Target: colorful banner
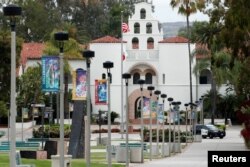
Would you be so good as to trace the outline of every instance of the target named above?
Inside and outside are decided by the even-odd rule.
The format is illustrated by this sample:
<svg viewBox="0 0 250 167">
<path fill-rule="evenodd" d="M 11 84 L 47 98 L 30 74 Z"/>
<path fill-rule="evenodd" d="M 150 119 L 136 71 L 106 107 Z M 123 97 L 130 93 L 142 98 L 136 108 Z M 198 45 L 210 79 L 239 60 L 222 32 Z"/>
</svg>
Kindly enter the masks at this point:
<svg viewBox="0 0 250 167">
<path fill-rule="evenodd" d="M 163 110 L 163 104 L 158 104 L 157 117 L 157 121 L 158 119 L 159 123 L 163 123 L 164 121 L 164 110 L 163 112 L 164 108 Z"/>
<path fill-rule="evenodd" d="M 158 105 L 157 101 L 152 101 L 151 103 L 152 111 L 152 115 L 151 113 L 152 117 L 152 118 L 156 118 L 157 116 L 157 103 Z"/>
<path fill-rule="evenodd" d="M 150 98 L 143 97 L 143 118 L 150 118 Z"/>
<path fill-rule="evenodd" d="M 87 91 L 86 78 L 87 78 L 86 75 L 86 71 L 82 69 L 77 69 L 77 70 L 73 72 L 72 78 L 73 82 L 72 99 L 75 100 L 86 100 Z"/>
<path fill-rule="evenodd" d="M 107 103 L 107 81 L 105 80 L 95 80 L 95 104 L 98 105 L 106 105 Z"/>
<path fill-rule="evenodd" d="M 42 59 L 42 91 L 49 92 L 58 92 L 59 90 L 59 78 L 60 70 L 59 61 L 59 57 L 57 56 L 43 56 Z"/>
</svg>

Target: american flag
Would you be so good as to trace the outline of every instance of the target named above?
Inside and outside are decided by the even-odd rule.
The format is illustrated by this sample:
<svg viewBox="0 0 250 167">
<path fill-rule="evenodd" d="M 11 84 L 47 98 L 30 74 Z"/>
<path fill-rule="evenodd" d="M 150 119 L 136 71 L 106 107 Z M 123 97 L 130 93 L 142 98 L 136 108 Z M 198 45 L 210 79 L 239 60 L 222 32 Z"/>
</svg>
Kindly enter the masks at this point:
<svg viewBox="0 0 250 167">
<path fill-rule="evenodd" d="M 128 24 L 126 23 L 122 23 L 122 32 L 125 33 L 130 31 L 129 28 Z"/>
</svg>

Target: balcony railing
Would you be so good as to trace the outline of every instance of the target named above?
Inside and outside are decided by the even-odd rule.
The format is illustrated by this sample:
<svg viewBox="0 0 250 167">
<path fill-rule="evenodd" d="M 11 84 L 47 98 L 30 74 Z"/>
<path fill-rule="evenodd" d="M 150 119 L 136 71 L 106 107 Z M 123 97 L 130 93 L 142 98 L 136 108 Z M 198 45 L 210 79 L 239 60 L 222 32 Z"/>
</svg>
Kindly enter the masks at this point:
<svg viewBox="0 0 250 167">
<path fill-rule="evenodd" d="M 144 60 L 157 61 L 159 58 L 159 51 L 157 50 L 127 50 L 127 58 L 125 58 L 129 61 Z"/>
</svg>

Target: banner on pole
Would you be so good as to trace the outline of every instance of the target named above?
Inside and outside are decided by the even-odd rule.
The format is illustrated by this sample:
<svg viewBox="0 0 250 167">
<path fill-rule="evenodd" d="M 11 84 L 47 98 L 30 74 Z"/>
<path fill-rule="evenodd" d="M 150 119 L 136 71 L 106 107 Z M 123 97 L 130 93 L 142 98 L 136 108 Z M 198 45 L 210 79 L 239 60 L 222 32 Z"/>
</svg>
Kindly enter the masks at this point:
<svg viewBox="0 0 250 167">
<path fill-rule="evenodd" d="M 59 78 L 60 70 L 59 61 L 59 57 L 57 56 L 43 56 L 42 59 L 42 91 L 47 92 L 58 92 L 59 90 Z"/>
<path fill-rule="evenodd" d="M 98 105 L 106 105 L 107 103 L 107 81 L 103 79 L 104 80 L 95 80 L 95 104 Z"/>
<path fill-rule="evenodd" d="M 143 118 L 150 118 L 150 98 L 143 97 Z"/>
<path fill-rule="evenodd" d="M 157 120 L 159 123 L 163 123 L 164 121 L 164 110 L 163 112 L 164 108 L 163 110 L 163 104 L 158 104 L 157 116 Z"/>
<path fill-rule="evenodd" d="M 86 79 L 86 75 L 87 75 L 85 70 L 81 69 L 77 69 L 77 70 L 73 72 L 72 77 L 73 84 L 72 97 L 73 100 L 86 100 L 87 90 Z"/>
</svg>

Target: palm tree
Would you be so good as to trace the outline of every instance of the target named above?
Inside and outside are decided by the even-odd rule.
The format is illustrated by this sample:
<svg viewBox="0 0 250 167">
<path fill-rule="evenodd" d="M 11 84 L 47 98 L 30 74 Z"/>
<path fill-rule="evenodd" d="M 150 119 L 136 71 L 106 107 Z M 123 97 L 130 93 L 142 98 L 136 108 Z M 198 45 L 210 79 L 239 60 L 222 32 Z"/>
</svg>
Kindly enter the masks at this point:
<svg viewBox="0 0 250 167">
<path fill-rule="evenodd" d="M 170 4 L 173 8 L 177 8 L 178 6 L 178 13 L 179 13 L 186 16 L 187 29 L 188 39 L 188 43 L 189 61 L 189 68 L 190 92 L 190 102 L 193 103 L 192 86 L 192 81 L 191 58 L 192 60 L 191 56 L 190 41 L 190 26 L 189 17 L 190 15 L 196 13 L 198 9 L 199 10 L 203 9 L 205 6 L 205 1 L 203 0 L 171 0 L 170 3 Z"/>
<path fill-rule="evenodd" d="M 214 124 L 214 114 L 216 111 L 216 103 L 217 99 L 216 97 L 217 87 L 219 87 L 230 79 L 231 74 L 230 72 L 231 54 L 224 50 L 216 51 L 210 51 L 205 45 L 197 47 L 193 53 L 193 55 L 201 55 L 204 57 L 198 60 L 197 60 L 196 64 L 194 68 L 194 72 L 197 76 L 202 70 L 207 69 L 209 69 L 211 73 L 211 98 L 212 106 L 211 123 Z"/>
</svg>

